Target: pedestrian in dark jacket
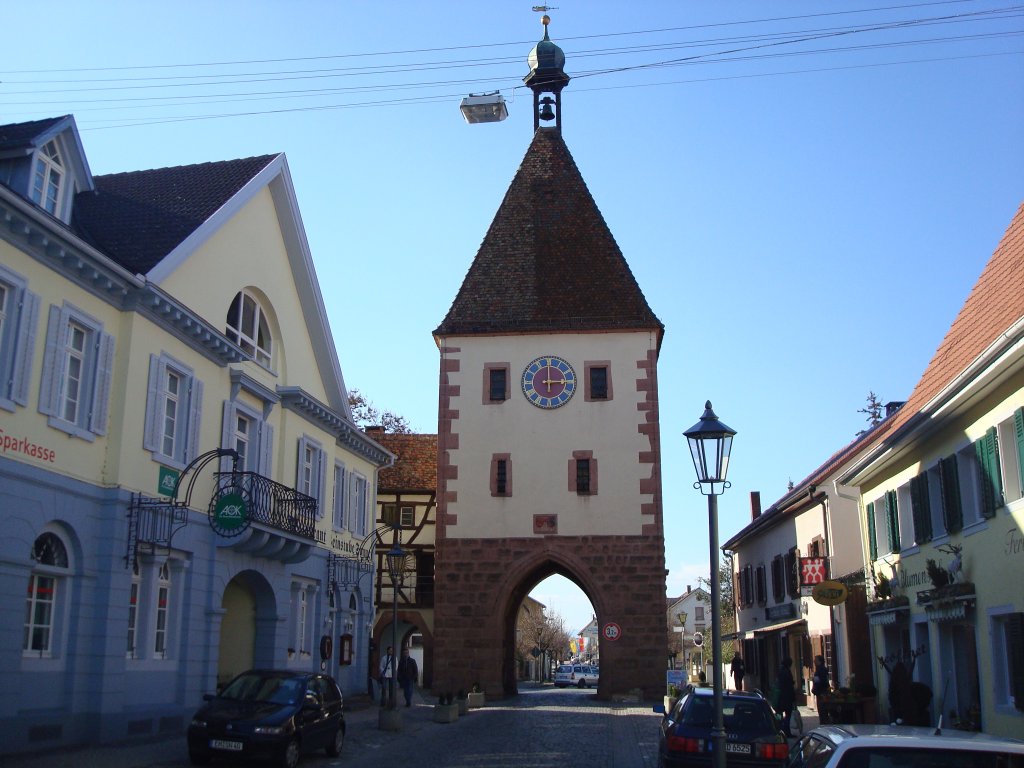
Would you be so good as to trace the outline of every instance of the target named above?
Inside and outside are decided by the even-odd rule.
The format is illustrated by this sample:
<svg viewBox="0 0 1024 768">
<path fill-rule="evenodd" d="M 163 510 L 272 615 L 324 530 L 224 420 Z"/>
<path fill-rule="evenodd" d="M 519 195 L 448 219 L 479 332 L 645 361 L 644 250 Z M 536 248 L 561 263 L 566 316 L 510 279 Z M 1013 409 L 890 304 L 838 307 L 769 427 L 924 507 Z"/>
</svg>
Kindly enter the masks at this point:
<svg viewBox="0 0 1024 768">
<path fill-rule="evenodd" d="M 413 688 L 418 681 L 418 666 L 416 660 L 410 656 L 409 648 L 403 648 L 397 670 L 397 682 L 402 688 L 405 700 L 405 707 L 411 707 Z"/>
<path fill-rule="evenodd" d="M 740 654 L 736 653 L 733 658 L 730 666 L 734 681 L 736 690 L 743 690 L 743 679 L 745 675 L 745 668 L 743 660 Z"/>
<path fill-rule="evenodd" d="M 830 692 L 829 672 L 823 656 L 818 655 L 814 657 L 815 666 L 812 681 L 812 687 L 811 692 L 816 698 L 816 704 L 818 698 L 828 695 Z"/>
<path fill-rule="evenodd" d="M 777 676 L 776 685 L 778 690 L 777 703 L 777 709 L 782 716 L 782 730 L 787 737 L 791 737 L 791 722 L 792 712 L 795 702 L 795 681 L 791 671 L 792 659 L 788 656 L 783 658 Z"/>
</svg>

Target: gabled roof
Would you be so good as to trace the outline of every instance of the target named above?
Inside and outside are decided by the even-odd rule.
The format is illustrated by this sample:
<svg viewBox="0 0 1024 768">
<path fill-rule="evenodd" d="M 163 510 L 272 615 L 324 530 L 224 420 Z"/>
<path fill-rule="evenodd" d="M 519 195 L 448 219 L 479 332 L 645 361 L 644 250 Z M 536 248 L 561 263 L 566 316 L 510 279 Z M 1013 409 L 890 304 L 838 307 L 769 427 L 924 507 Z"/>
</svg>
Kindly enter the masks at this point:
<svg viewBox="0 0 1024 768">
<path fill-rule="evenodd" d="M 664 327 L 651 310 L 557 129 L 538 129 L 452 305 L 434 336 L 452 335 L 589 330 L 657 330 L 660 336 Z"/>
<path fill-rule="evenodd" d="M 1022 203 L 957 316 L 904 406 L 873 435 L 872 450 L 897 439 L 903 429 L 941 394 L 950 387 L 987 351 L 1001 344 L 1009 345 L 1017 341 L 1019 337 L 1010 337 L 1006 334 L 1024 318 L 1024 203 Z M 969 383 L 971 377 L 965 377 L 963 384 Z"/>
<path fill-rule="evenodd" d="M 73 224 L 83 237 L 133 273 L 146 274 L 176 247 L 195 231 L 274 159 L 277 155 L 265 155 L 259 157 L 98 176 L 94 177 L 96 191 L 77 194 L 74 204 Z"/>
<path fill-rule="evenodd" d="M 381 469 L 378 476 L 378 493 L 417 492 L 425 494 L 436 492 L 437 484 L 437 434 L 415 434 L 381 433 L 375 431 L 371 433 L 372 438 L 396 456 L 393 466 Z"/>
<path fill-rule="evenodd" d="M 0 125 L 0 154 L 11 152 L 15 150 L 29 149 L 38 146 L 37 137 L 46 133 L 56 125 L 70 118 L 70 116 L 57 117 L 6 125 Z"/>
</svg>

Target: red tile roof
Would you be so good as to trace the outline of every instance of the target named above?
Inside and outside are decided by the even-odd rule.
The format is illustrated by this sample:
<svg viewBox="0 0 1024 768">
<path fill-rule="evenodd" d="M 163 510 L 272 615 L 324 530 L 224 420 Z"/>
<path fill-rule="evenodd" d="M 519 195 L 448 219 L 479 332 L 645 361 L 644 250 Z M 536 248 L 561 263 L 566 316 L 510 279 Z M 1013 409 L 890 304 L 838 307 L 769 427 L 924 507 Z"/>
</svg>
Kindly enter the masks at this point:
<svg viewBox="0 0 1024 768">
<path fill-rule="evenodd" d="M 554 129 L 538 129 L 449 311 L 434 335 L 535 332 L 575 330 L 664 329 L 653 313 L 589 191 L 559 132 Z"/>
<path fill-rule="evenodd" d="M 395 466 L 380 470 L 378 481 L 378 492 L 387 493 L 409 492 L 430 493 L 436 492 L 437 480 L 437 434 L 419 434 L 373 433 L 374 440 L 396 455 Z"/>
<path fill-rule="evenodd" d="M 1024 316 L 1024 202 L 1018 209 L 1003 237 L 906 403 L 893 417 L 883 424 L 885 429 L 875 436 L 875 443 L 896 432 L 921 412 L 924 407 L 958 377 L 989 347 Z"/>
</svg>

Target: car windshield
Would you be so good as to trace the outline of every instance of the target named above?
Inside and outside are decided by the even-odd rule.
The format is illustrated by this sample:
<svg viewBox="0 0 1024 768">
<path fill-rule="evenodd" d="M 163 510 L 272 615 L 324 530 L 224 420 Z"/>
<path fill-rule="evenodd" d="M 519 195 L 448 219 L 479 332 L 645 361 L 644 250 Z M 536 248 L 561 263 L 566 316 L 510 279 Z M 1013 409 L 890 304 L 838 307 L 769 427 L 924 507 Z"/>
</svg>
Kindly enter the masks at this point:
<svg viewBox="0 0 1024 768">
<path fill-rule="evenodd" d="M 240 701 L 257 702 L 265 702 L 279 704 L 289 704 L 295 702 L 302 692 L 302 683 L 301 679 L 251 674 L 245 674 L 236 678 L 219 694 L 220 698 Z"/>
</svg>

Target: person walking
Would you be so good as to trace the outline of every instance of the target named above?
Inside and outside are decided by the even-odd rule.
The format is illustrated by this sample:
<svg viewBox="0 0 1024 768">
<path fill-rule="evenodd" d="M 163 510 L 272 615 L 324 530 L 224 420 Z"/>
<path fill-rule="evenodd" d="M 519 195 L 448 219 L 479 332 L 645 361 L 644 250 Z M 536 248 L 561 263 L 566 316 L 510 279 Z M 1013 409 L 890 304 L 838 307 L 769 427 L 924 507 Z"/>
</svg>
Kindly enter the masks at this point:
<svg viewBox="0 0 1024 768">
<path fill-rule="evenodd" d="M 730 667 L 732 675 L 734 679 L 735 689 L 741 691 L 743 690 L 743 680 L 745 673 L 745 668 L 743 660 L 740 654 L 736 653 L 733 657 Z"/>
<path fill-rule="evenodd" d="M 388 645 L 386 654 L 382 659 L 380 663 L 378 679 L 381 687 L 381 707 L 388 706 L 391 702 L 391 698 L 393 691 L 391 686 L 392 678 L 394 674 L 394 666 L 393 647 Z"/>
<path fill-rule="evenodd" d="M 776 685 L 778 690 L 776 708 L 782 716 L 782 730 L 787 738 L 792 738 L 791 725 L 792 714 L 795 701 L 795 681 L 791 671 L 792 659 L 787 656 L 782 659 L 777 676 Z"/>
<path fill-rule="evenodd" d="M 815 665 L 812 680 L 812 687 L 811 691 L 815 698 L 817 707 L 820 697 L 830 694 L 830 679 L 829 672 L 822 655 L 816 655 L 814 658 Z"/>
<path fill-rule="evenodd" d="M 408 648 L 403 647 L 397 669 L 397 682 L 401 687 L 404 695 L 406 707 L 411 707 L 413 688 L 418 681 L 418 666 L 416 660 L 410 656 L 410 652 Z"/>
</svg>

